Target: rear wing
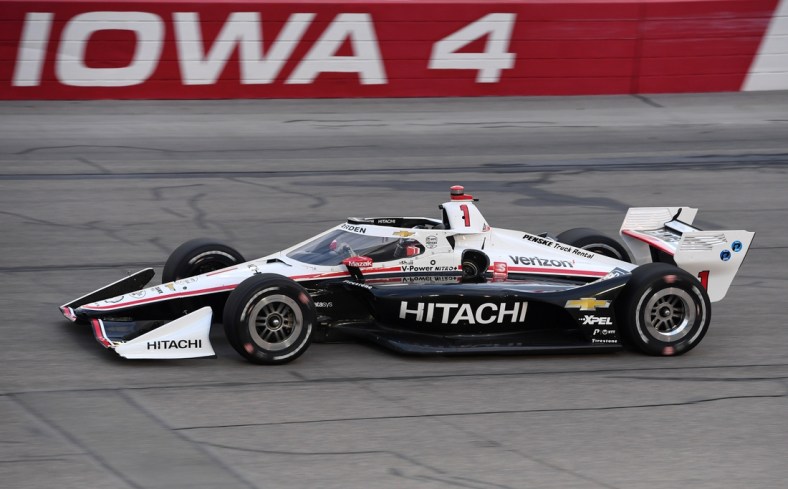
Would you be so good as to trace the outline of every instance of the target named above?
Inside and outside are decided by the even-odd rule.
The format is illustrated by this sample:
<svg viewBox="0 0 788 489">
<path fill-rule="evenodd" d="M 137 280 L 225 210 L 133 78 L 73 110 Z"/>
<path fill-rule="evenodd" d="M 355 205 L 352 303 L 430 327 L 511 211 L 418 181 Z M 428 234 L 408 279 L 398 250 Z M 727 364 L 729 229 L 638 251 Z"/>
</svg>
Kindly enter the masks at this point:
<svg viewBox="0 0 788 489">
<path fill-rule="evenodd" d="M 702 230 L 692 225 L 697 212 L 697 208 L 683 207 L 630 208 L 620 229 L 621 236 L 630 251 L 635 263 L 640 264 L 662 261 L 675 264 L 698 278 L 706 288 L 711 301 L 715 302 L 724 298 L 749 249 L 755 233 L 743 230 Z"/>
</svg>

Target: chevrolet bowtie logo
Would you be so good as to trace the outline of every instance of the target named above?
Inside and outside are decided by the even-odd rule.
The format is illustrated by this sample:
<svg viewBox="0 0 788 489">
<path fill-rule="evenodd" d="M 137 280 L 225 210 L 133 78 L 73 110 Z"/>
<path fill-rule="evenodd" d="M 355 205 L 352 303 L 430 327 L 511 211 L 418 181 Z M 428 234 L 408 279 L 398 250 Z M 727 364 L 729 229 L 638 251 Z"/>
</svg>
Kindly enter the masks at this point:
<svg viewBox="0 0 788 489">
<path fill-rule="evenodd" d="M 392 234 L 395 236 L 399 236 L 404 238 L 407 237 L 414 235 L 416 234 L 414 232 L 406 231 L 399 231 Z"/>
<path fill-rule="evenodd" d="M 565 307 L 568 308 L 578 308 L 582 311 L 594 311 L 598 308 L 608 308 L 611 302 L 612 301 L 606 300 L 598 300 L 594 298 L 583 298 L 575 300 L 567 300 Z"/>
</svg>

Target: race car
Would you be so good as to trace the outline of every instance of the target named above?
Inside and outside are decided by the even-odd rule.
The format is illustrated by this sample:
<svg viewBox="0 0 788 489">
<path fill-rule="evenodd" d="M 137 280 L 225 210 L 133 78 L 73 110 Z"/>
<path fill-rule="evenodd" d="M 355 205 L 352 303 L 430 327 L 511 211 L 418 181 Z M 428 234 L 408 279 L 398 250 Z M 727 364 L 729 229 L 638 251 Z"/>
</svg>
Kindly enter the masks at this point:
<svg viewBox="0 0 788 489">
<path fill-rule="evenodd" d="M 228 342 L 242 357 L 257 364 L 283 364 L 304 354 L 311 342 L 362 338 L 401 353 L 459 354 L 600 351 L 616 350 L 627 344 L 650 355 L 680 355 L 696 347 L 710 327 L 711 303 L 723 299 L 750 247 L 754 233 L 742 230 L 704 231 L 692 225 L 697 209 L 686 207 L 630 208 L 619 231 L 625 244 L 588 228 L 574 228 L 555 236 L 491 227 L 462 185 L 450 188 L 450 199 L 439 206 L 440 218 L 414 217 L 377 217 L 351 218 L 326 231 L 282 251 L 250 261 L 230 246 L 208 239 L 193 239 L 176 248 L 163 266 L 163 283 L 147 287 L 155 272 L 147 268 L 59 307 L 69 320 L 90 324 L 97 341 L 126 359 L 196 358 L 216 356 L 208 336 L 214 317 L 221 318 Z"/>
</svg>

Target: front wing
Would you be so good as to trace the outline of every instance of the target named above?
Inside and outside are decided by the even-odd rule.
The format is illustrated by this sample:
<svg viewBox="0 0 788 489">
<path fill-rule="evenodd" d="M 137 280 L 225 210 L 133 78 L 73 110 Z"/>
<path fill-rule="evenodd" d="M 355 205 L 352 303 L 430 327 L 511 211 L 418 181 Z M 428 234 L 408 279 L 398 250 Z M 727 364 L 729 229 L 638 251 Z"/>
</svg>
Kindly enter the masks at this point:
<svg viewBox="0 0 788 489">
<path fill-rule="evenodd" d="M 108 318 L 93 317 L 89 319 L 95 339 L 104 347 L 113 350 L 120 356 L 130 359 L 172 359 L 214 357 L 215 353 L 208 337 L 213 315 L 211 307 L 204 307 L 171 321 L 139 321 L 123 316 Z M 153 269 L 145 269 L 63 305 L 59 308 L 64 316 L 72 321 L 76 321 L 80 319 L 75 311 L 81 305 L 106 299 L 135 291 L 145 286 L 154 276 Z"/>
</svg>

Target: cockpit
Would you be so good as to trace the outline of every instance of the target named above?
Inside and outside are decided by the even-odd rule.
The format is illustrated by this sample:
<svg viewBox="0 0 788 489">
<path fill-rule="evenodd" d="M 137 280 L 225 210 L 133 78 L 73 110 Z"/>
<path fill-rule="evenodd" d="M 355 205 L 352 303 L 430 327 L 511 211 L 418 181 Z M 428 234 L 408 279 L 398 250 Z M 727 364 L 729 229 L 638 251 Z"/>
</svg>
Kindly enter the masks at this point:
<svg viewBox="0 0 788 489">
<path fill-rule="evenodd" d="M 419 255 L 425 251 L 425 246 L 413 237 L 393 236 L 384 237 L 361 234 L 338 229 L 314 239 L 288 253 L 287 257 L 307 264 L 323 266 L 339 266 L 344 259 L 355 256 L 364 256 L 370 258 L 375 262 L 383 262 L 396 260 Z"/>
</svg>

